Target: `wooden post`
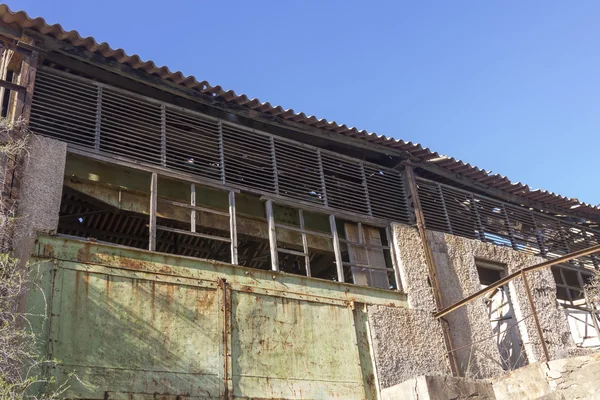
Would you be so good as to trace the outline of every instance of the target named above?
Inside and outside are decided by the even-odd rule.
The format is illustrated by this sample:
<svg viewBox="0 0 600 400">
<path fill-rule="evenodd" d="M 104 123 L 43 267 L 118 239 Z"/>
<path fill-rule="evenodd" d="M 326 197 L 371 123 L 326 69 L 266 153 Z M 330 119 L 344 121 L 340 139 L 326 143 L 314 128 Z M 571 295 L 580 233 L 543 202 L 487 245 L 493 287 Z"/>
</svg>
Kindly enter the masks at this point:
<svg viewBox="0 0 600 400">
<path fill-rule="evenodd" d="M 196 210 L 192 209 L 190 213 L 190 231 L 194 233 L 196 232 Z M 194 183 L 190 184 L 190 205 L 195 207 L 196 205 L 196 188 Z"/>
<path fill-rule="evenodd" d="M 338 279 L 338 282 L 345 282 L 344 277 L 343 262 L 341 254 L 340 246 L 339 241 L 339 237 L 336 224 L 335 217 L 334 215 L 330 215 L 329 218 L 330 222 L 330 226 L 333 240 L 333 244 L 334 252 L 336 263 Z"/>
<path fill-rule="evenodd" d="M 229 203 L 230 225 L 231 252 L 231 263 L 237 265 L 238 263 L 238 257 L 237 234 L 236 212 L 235 197 L 235 192 L 231 191 L 229 193 Z"/>
<path fill-rule="evenodd" d="M 273 271 L 279 271 L 278 256 L 277 244 L 275 223 L 274 218 L 271 200 L 266 200 L 265 206 L 266 208 L 266 215 L 268 226 L 268 230 L 270 246 L 271 263 L 271 267 Z"/>
<path fill-rule="evenodd" d="M 427 235 L 425 225 L 425 220 L 421 205 L 416 181 L 413 168 L 406 165 L 405 171 L 406 179 L 412 200 L 417 226 L 424 250 L 426 263 L 428 268 L 428 272 L 431 284 L 436 307 L 436 311 L 443 309 L 443 304 L 439 282 L 432 252 Z M 453 348 L 449 328 L 446 321 L 441 321 L 441 325 L 450 363 L 451 370 L 454 376 L 459 376 L 459 371 L 458 365 Z"/>
<path fill-rule="evenodd" d="M 28 123 L 31 112 L 31 108 L 34 90 L 34 86 L 38 63 L 39 57 L 39 53 L 33 50 L 29 53 L 24 55 L 19 75 L 18 84 L 26 88 L 25 93 L 17 93 L 12 115 L 12 123 L 20 119 Z M 23 42 L 33 45 L 35 45 L 35 40 L 28 38 L 24 38 Z"/>
<path fill-rule="evenodd" d="M 0 42 L 2 53 L 2 57 L 0 61 L 0 80 L 5 81 L 7 77 L 8 71 L 8 66 L 13 56 L 14 51 L 3 45 Z M 3 85 L 0 89 L 0 107 L 4 105 L 4 98 L 6 91 L 6 89 Z M 0 108 L 0 112 L 2 111 Z"/>
<path fill-rule="evenodd" d="M 305 230 L 304 217 L 302 209 L 299 209 L 298 211 L 300 226 L 301 231 L 302 229 L 302 235 L 303 251 L 305 255 L 304 257 L 305 261 L 305 267 L 307 276 L 309 277 L 311 276 L 310 263 L 310 258 L 308 245 L 307 236 L 304 230 Z"/>
<path fill-rule="evenodd" d="M 156 234 L 157 230 L 156 228 L 157 224 L 156 220 L 157 208 L 157 197 L 158 199 L 157 190 L 157 179 L 158 181 L 157 173 L 152 173 L 151 181 L 150 194 L 150 203 L 149 216 L 150 220 L 149 225 L 149 251 L 156 251 Z"/>
</svg>

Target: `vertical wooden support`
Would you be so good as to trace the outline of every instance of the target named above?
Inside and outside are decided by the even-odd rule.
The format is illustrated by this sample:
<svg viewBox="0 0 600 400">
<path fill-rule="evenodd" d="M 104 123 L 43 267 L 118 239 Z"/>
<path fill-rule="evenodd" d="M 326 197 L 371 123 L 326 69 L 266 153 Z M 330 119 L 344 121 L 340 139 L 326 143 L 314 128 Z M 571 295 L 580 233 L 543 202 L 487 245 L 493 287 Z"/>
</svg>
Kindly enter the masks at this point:
<svg viewBox="0 0 600 400">
<path fill-rule="evenodd" d="M 437 186 L 444 215 L 449 234 L 453 234 L 452 227 L 449 216 L 444 196 L 441 184 L 438 183 Z"/>
<path fill-rule="evenodd" d="M 416 181 L 413 168 L 406 165 L 405 169 L 406 179 L 408 184 L 410 193 L 412 200 L 419 235 L 422 241 L 427 266 L 434 299 L 436 306 L 436 311 L 443 309 L 443 304 L 439 282 L 432 252 L 426 232 L 424 216 L 421 205 Z M 459 370 L 451 339 L 449 328 L 446 321 L 442 319 L 441 324 L 442 330 L 452 372 L 454 376 L 459 376 Z"/>
<path fill-rule="evenodd" d="M 521 270 L 521 275 L 525 288 L 531 310 L 534 320 L 539 339 L 541 344 L 545 359 L 544 361 L 546 362 L 550 361 L 550 359 L 546 343 L 543 335 L 543 331 L 541 327 L 534 302 L 531 294 L 529 285 L 527 280 L 525 271 Z"/>
<path fill-rule="evenodd" d="M 512 248 L 516 250 L 518 250 L 518 245 L 516 241 L 514 231 L 504 203 L 502 203 L 502 212 L 504 215 L 504 219 L 510 239 Z"/>
<path fill-rule="evenodd" d="M 270 248 L 271 262 L 271 267 L 273 271 L 279 271 L 278 256 L 277 246 L 276 231 L 272 204 L 272 200 L 266 200 L 265 206 L 266 210 L 266 216 L 268 225 L 269 237 Z"/>
<path fill-rule="evenodd" d="M 231 263 L 237 265 L 238 263 L 238 256 L 237 233 L 236 211 L 235 196 L 235 192 L 231 191 L 229 193 L 229 203 L 230 225 L 231 253 Z"/>
<path fill-rule="evenodd" d="M 157 201 L 158 195 L 157 190 L 157 184 L 158 178 L 157 173 L 152 173 L 151 181 L 150 194 L 149 227 L 149 251 L 156 251 L 156 228 Z"/>
<path fill-rule="evenodd" d="M 190 231 L 194 233 L 196 232 L 196 210 L 192 209 L 190 213 Z M 190 205 L 192 206 L 196 206 L 196 188 L 194 183 L 190 184 Z"/>
<path fill-rule="evenodd" d="M 486 242 L 485 233 L 479 212 L 477 205 L 477 202 L 472 192 L 470 197 L 473 213 L 473 215 L 475 219 L 477 229 L 479 233 L 479 240 Z"/>
<path fill-rule="evenodd" d="M 166 108 L 164 104 L 162 104 L 161 107 L 161 164 L 164 168 L 165 167 L 167 166 L 166 155 Z"/>
<path fill-rule="evenodd" d="M 321 150 L 317 150 L 318 161 L 319 171 L 322 189 L 322 193 L 324 205 L 327 207 L 328 205 L 327 192 L 326 188 L 326 184 L 323 166 L 321 152 Z"/>
<path fill-rule="evenodd" d="M 395 241 L 394 241 L 390 226 L 387 226 L 385 230 L 386 234 L 387 241 L 390 253 L 391 260 L 394 271 L 396 286 L 398 291 L 403 291 L 403 286 L 401 277 L 400 272 L 400 266 L 397 258 L 396 247 Z"/>
<path fill-rule="evenodd" d="M 338 282 L 345 282 L 344 278 L 343 261 L 342 259 L 338 233 L 335 219 L 335 215 L 330 215 L 329 218 L 330 222 L 330 226 L 333 240 L 333 245 L 336 264 L 338 278 Z"/>
<path fill-rule="evenodd" d="M 279 186 L 278 173 L 276 156 L 274 139 L 273 136 L 270 136 L 271 155 L 272 161 L 273 171 L 273 175 L 275 191 L 276 194 L 279 195 Z"/>
<path fill-rule="evenodd" d="M 365 193 L 368 211 L 368 216 L 372 216 L 371 202 L 370 200 L 367 182 L 366 175 L 364 167 L 364 164 L 360 164 L 362 179 L 362 183 L 364 190 Z"/>
<path fill-rule="evenodd" d="M 9 64 L 14 54 L 14 51 L 2 45 L 1 41 L 0 43 L 2 54 L 0 61 L 0 80 L 7 80 L 8 68 Z M 3 107 L 4 103 L 4 98 L 6 93 L 6 89 L 4 87 L 0 87 L 0 107 Z M 2 111 L 0 108 L 0 114 Z"/>
<path fill-rule="evenodd" d="M 529 214 L 531 218 L 534 227 L 536 239 L 538 246 L 540 250 L 540 255 L 545 257 L 547 254 L 545 247 L 545 245 L 543 235 L 540 231 L 536 221 L 534 212 L 530 210 Z"/>
<path fill-rule="evenodd" d="M 15 122 L 20 119 L 28 123 L 29 121 L 34 90 L 35 79 L 39 60 L 39 53 L 33 50 L 25 54 L 24 53 L 17 84 L 26 88 L 25 92 L 17 92 L 15 95 L 11 116 L 11 121 Z M 29 37 L 25 36 L 20 40 L 27 44 L 35 46 L 35 40 Z"/>
<path fill-rule="evenodd" d="M 221 181 L 224 185 L 226 181 L 225 172 L 225 168 L 224 147 L 223 133 L 222 126 L 222 122 L 220 121 L 218 122 L 219 136 L 218 134 L 219 147 L 220 163 Z"/>
<path fill-rule="evenodd" d="M 308 245 L 307 236 L 303 229 L 305 229 L 304 218 L 302 209 L 299 209 L 298 211 L 300 226 L 301 231 L 302 229 L 302 235 L 303 251 L 305 255 L 304 257 L 305 259 L 305 266 L 306 272 L 309 277 L 311 276 L 310 263 L 310 258 Z"/>
<path fill-rule="evenodd" d="M 103 86 L 98 84 L 97 91 L 96 108 L 95 131 L 95 143 L 94 148 L 98 151 L 100 150 L 101 136 L 102 101 L 103 91 Z"/>
</svg>

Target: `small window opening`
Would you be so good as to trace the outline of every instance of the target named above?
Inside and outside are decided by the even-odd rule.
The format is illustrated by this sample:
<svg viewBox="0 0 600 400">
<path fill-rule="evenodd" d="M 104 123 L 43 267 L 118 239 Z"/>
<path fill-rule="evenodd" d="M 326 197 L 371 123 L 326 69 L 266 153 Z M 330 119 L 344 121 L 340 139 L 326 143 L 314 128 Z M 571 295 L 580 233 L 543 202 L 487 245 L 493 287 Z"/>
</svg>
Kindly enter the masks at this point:
<svg viewBox="0 0 600 400">
<path fill-rule="evenodd" d="M 484 299 L 487 309 L 493 333 L 494 332 L 502 364 L 504 370 L 512 370 L 527 364 L 527 360 L 514 311 L 508 283 L 498 288 L 487 294 Z M 481 260 L 477 259 L 476 264 L 480 284 L 483 289 L 497 282 L 506 276 L 506 266 L 502 264 L 486 260 Z"/>
</svg>

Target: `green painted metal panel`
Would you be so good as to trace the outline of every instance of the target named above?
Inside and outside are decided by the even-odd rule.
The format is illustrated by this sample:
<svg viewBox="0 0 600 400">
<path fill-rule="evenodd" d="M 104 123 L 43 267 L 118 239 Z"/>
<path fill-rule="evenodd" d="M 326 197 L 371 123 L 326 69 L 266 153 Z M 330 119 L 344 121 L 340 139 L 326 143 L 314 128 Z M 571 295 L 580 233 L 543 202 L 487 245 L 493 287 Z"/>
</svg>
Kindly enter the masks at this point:
<svg viewBox="0 0 600 400">
<path fill-rule="evenodd" d="M 91 392 L 82 387 L 74 389 L 67 394 L 77 397 L 104 397 L 105 392 L 165 393 L 178 394 L 194 397 L 219 397 L 219 350 L 220 336 L 217 298 L 215 289 L 115 276 L 108 274 L 78 270 L 72 263 L 64 262 L 60 264 L 62 269 L 61 296 L 61 308 L 54 346 L 54 355 L 62 364 L 60 371 L 75 372 L 82 381 L 96 387 Z"/>
<path fill-rule="evenodd" d="M 52 311 L 50 328 L 45 327 L 51 345 L 47 350 L 62 363 L 52 371 L 59 382 L 74 372 L 80 380 L 71 380 L 71 387 L 65 395 L 71 398 L 116 399 L 184 398 L 197 399 L 230 398 L 312 398 L 368 399 L 377 396 L 370 349 L 366 316 L 354 309 L 355 302 L 404 306 L 405 294 L 265 271 L 253 270 L 221 263 L 50 237 L 39 237 L 37 248 L 37 261 L 48 274 L 44 285 Z"/>
<path fill-rule="evenodd" d="M 249 293 L 233 292 L 232 297 L 232 370 L 233 392 L 235 397 L 264 397 L 268 393 L 269 397 L 286 399 L 311 398 L 363 399 L 365 396 L 351 308 Z"/>
<path fill-rule="evenodd" d="M 83 264 L 93 264 L 135 272 L 143 271 L 164 276 L 171 276 L 216 282 L 219 278 L 225 279 L 237 290 L 260 290 L 269 294 L 276 292 L 283 297 L 294 297 L 304 300 L 312 299 L 315 301 L 345 304 L 357 301 L 368 304 L 375 304 L 399 307 L 407 307 L 407 296 L 400 292 L 335 282 L 298 275 L 279 272 L 252 269 L 215 261 L 171 255 L 115 246 L 44 236 L 39 236 L 35 252 L 37 257 L 79 262 Z"/>
</svg>

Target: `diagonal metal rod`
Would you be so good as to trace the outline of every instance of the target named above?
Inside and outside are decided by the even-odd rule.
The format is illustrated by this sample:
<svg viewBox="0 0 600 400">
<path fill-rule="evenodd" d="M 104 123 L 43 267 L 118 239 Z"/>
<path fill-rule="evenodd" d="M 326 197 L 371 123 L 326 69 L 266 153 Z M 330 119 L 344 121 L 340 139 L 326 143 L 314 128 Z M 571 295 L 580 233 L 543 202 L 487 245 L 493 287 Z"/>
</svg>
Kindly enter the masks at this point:
<svg viewBox="0 0 600 400">
<path fill-rule="evenodd" d="M 510 274 L 489 286 L 473 294 L 454 304 L 449 306 L 434 314 L 434 318 L 440 318 L 476 299 L 495 289 L 500 287 L 511 281 L 522 274 L 569 261 L 573 259 L 589 255 L 600 251 L 600 244 L 570 253 L 555 259 L 546 261 L 532 266 L 526 267 L 520 270 Z"/>
</svg>

